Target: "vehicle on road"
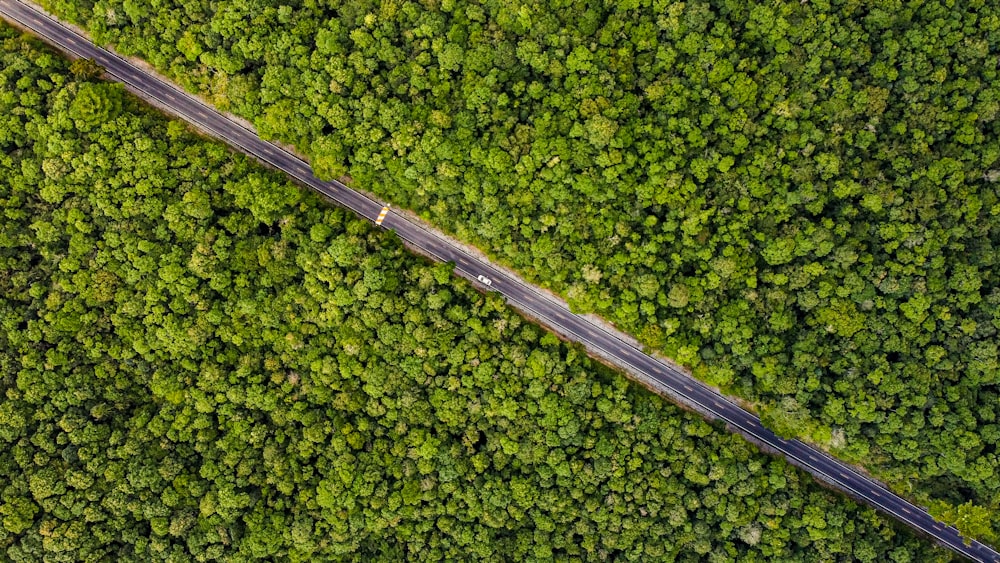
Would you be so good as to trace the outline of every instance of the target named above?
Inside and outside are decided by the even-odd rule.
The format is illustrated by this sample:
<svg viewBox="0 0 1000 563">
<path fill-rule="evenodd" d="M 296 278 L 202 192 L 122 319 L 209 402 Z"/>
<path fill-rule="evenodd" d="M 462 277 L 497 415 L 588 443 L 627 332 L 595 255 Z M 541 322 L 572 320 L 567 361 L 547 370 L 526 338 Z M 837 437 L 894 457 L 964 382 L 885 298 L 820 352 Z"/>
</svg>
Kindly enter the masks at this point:
<svg viewBox="0 0 1000 563">
<path fill-rule="evenodd" d="M 390 205 L 386 204 L 382 209 L 380 213 L 375 222 L 375 226 L 380 226 L 384 220 L 390 209 Z"/>
<path fill-rule="evenodd" d="M 477 278 L 480 282 L 487 286 L 491 286 L 493 281 L 489 278 L 482 275 L 478 275 Z"/>
</svg>

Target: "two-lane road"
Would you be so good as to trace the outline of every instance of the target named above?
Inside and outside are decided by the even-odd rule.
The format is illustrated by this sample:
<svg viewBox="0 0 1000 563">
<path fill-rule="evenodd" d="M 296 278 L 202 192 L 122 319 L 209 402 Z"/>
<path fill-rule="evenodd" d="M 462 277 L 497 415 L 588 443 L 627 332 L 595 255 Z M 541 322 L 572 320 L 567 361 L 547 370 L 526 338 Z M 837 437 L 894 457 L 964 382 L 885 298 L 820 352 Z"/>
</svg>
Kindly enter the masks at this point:
<svg viewBox="0 0 1000 563">
<path fill-rule="evenodd" d="M 790 462 L 845 493 L 882 511 L 958 553 L 977 561 L 1000 563 L 1000 553 L 976 541 L 966 545 L 957 530 L 935 520 L 924 509 L 910 503 L 852 467 L 800 441 L 781 439 L 762 426 L 758 418 L 714 390 L 674 367 L 647 354 L 630 344 L 627 336 L 605 328 L 571 312 L 566 304 L 453 242 L 427 227 L 390 211 L 381 226 L 393 230 L 410 245 L 439 260 L 453 262 L 457 274 L 484 288 L 477 276 L 482 275 L 492 280 L 491 289 L 500 293 L 512 304 L 568 339 L 581 343 L 592 353 L 623 369 L 634 379 L 711 419 L 724 421 L 729 428 L 771 451 L 778 452 Z M 30 4 L 13 0 L 0 0 L 0 15 L 24 28 L 29 29 L 53 45 L 73 56 L 93 59 L 140 97 L 190 122 L 199 129 L 288 174 L 339 204 L 374 222 L 382 209 L 382 204 L 335 181 L 323 181 L 315 177 L 307 163 L 277 146 L 259 138 L 256 134 L 149 71 L 140 68 L 106 50 L 96 47 L 87 39 Z"/>
</svg>

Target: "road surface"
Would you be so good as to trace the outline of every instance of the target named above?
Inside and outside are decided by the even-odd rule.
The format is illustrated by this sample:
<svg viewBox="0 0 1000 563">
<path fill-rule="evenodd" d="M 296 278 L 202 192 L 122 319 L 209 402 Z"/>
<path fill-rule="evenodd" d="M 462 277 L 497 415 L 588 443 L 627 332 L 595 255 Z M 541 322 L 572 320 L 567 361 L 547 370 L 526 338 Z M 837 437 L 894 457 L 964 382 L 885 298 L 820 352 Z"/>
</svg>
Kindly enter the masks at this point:
<svg viewBox="0 0 1000 563">
<path fill-rule="evenodd" d="M 610 330 L 571 312 L 563 301 L 503 270 L 425 226 L 389 210 L 381 224 L 421 252 L 442 261 L 455 263 L 455 273 L 481 288 L 499 292 L 513 305 L 564 337 L 582 344 L 588 351 L 621 368 L 635 380 L 710 419 L 724 421 L 729 429 L 782 456 L 818 479 L 896 519 L 958 553 L 976 561 L 1000 563 L 1000 553 L 974 540 L 967 546 L 956 529 L 934 520 L 925 509 L 910 503 L 852 467 L 800 441 L 782 439 L 762 426 L 758 418 L 716 391 L 668 363 L 656 359 L 630 344 L 626 335 Z M 0 15 L 23 28 L 28 29 L 71 56 L 95 59 L 110 75 L 145 100 L 192 123 L 197 128 L 286 173 L 330 199 L 374 222 L 379 217 L 385 205 L 336 181 L 322 181 L 314 176 L 309 165 L 298 157 L 269 142 L 170 83 L 108 51 L 94 46 L 91 41 L 29 3 L 13 0 L 0 0 Z M 484 276 L 492 281 L 488 288 L 477 277 Z"/>
</svg>

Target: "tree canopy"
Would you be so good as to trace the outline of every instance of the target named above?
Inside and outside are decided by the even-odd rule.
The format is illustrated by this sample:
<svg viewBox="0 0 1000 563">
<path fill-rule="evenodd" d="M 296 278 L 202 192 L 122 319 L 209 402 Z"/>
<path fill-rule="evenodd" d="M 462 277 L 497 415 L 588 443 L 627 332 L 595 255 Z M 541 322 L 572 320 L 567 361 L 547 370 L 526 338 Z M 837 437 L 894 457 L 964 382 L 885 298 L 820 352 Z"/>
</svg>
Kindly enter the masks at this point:
<svg viewBox="0 0 1000 563">
<path fill-rule="evenodd" d="M 202 561 L 571 560 L 756 561 L 771 560 L 946 561 L 950 557 L 871 511 L 821 488 L 799 471 L 639 388 L 511 312 L 495 294 L 479 294 L 449 270 L 407 253 L 397 240 L 220 145 L 197 137 L 87 73 L 72 74 L 67 62 L 0 25 L 0 447 L 0 550 L 8 561 Z M 86 117 L 107 113 L 100 124 Z"/>
<path fill-rule="evenodd" d="M 361 186 L 420 214 L 563 296 L 578 310 L 598 312 L 716 385 L 756 402 L 770 419 L 869 467 L 900 487 L 957 505 L 970 500 L 995 512 L 1000 503 L 997 328 L 1000 324 L 1000 290 L 997 277 L 1000 82 L 995 63 L 1000 51 L 1000 7 L 988 2 L 733 2 L 502 0 L 296 2 L 281 6 L 268 2 L 165 0 L 157 10 L 121 0 L 46 0 L 46 6 L 87 26 L 98 40 L 142 57 L 221 107 L 253 120 L 263 135 L 292 143 L 311 157 L 321 175 L 351 174 Z"/>
<path fill-rule="evenodd" d="M 422 216 L 566 297 L 576 310 L 598 312 L 710 382 L 759 404 L 767 419 L 871 468 L 900 489 L 958 506 L 971 501 L 997 515 L 1000 501 L 997 328 L 1000 324 L 1000 284 L 997 277 L 1000 78 L 1000 4 L 978 0 L 809 1 L 805 2 L 506 0 L 272 2 L 165 0 L 155 5 L 121 0 L 45 0 L 43 4 L 89 28 L 97 39 L 143 58 L 219 106 L 252 120 L 263 134 L 296 145 L 329 177 L 349 173 L 361 186 Z"/>
</svg>

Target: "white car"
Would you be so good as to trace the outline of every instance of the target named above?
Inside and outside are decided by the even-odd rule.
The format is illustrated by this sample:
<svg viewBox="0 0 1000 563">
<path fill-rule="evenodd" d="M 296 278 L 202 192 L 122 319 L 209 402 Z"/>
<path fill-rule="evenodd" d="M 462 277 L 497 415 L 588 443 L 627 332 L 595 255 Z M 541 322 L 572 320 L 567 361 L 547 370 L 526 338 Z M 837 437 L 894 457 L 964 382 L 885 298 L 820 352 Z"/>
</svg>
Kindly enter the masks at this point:
<svg viewBox="0 0 1000 563">
<path fill-rule="evenodd" d="M 487 286 L 491 286 L 492 284 L 492 280 L 482 275 L 478 275 L 477 278 L 480 282 Z"/>
</svg>

